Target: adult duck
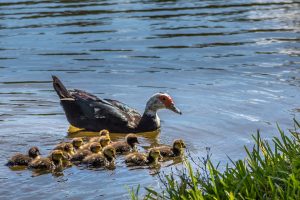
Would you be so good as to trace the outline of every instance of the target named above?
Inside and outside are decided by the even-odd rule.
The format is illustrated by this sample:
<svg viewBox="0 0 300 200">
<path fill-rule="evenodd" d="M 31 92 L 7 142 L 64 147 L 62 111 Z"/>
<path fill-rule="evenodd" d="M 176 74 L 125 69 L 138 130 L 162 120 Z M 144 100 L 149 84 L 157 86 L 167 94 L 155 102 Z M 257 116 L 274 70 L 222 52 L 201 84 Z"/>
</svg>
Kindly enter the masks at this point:
<svg viewBox="0 0 300 200">
<path fill-rule="evenodd" d="M 88 131 L 99 131 L 105 129 L 115 133 L 133 133 L 154 131 L 160 128 L 160 120 L 156 112 L 161 109 L 169 109 L 176 113 L 181 114 L 181 112 L 175 105 L 170 95 L 163 93 L 155 93 L 148 101 L 144 112 L 142 116 L 137 110 L 132 108 L 127 105 L 116 100 L 106 99 L 102 99 L 84 91 L 76 89 L 72 90 L 68 90 L 56 76 L 52 76 L 53 80 L 53 86 L 59 97 L 67 118 L 70 124 L 78 128 L 83 128 Z"/>
</svg>

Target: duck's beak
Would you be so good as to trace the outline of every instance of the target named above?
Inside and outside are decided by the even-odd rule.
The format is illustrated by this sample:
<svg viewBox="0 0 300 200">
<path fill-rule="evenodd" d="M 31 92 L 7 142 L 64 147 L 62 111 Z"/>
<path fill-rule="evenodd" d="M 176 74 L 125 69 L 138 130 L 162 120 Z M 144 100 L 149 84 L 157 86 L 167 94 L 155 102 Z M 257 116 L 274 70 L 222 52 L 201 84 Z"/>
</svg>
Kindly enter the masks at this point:
<svg viewBox="0 0 300 200">
<path fill-rule="evenodd" d="M 168 108 L 169 110 L 173 110 L 172 111 L 181 115 L 183 113 L 172 103 Z"/>
</svg>

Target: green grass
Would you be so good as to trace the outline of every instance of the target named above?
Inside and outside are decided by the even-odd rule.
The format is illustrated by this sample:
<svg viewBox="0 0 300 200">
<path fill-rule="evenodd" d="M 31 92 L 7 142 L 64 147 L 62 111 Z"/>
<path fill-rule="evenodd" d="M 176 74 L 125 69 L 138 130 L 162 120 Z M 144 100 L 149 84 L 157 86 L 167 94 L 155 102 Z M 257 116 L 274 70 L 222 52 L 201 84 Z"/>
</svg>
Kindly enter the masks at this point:
<svg viewBox="0 0 300 200">
<path fill-rule="evenodd" d="M 214 165 L 211 161 L 209 153 L 206 158 L 199 158 L 196 160 L 191 157 L 189 160 L 185 159 L 184 163 L 185 167 L 183 171 L 178 169 L 168 174 L 162 174 L 159 176 L 162 183 L 162 187 L 160 192 L 154 190 L 150 188 L 145 188 L 147 193 L 144 197 L 139 197 L 139 188 L 136 190 L 132 189 L 130 192 L 132 199 L 181 199 L 185 200 L 192 199 L 210 199 L 214 200 L 237 199 L 247 200 L 266 199 L 274 200 L 279 199 L 284 199 L 289 200 L 296 199 L 300 199 L 300 132 L 299 134 L 300 124 L 294 119 L 294 128 L 285 133 L 278 127 L 280 136 L 272 138 L 270 142 L 263 140 L 259 132 L 253 137 L 255 144 L 251 149 L 244 147 L 247 154 L 246 159 L 235 161 L 230 160 L 230 163 L 222 171 L 218 169 L 218 165 Z M 195 163 L 197 167 L 192 168 L 191 162 Z"/>
</svg>

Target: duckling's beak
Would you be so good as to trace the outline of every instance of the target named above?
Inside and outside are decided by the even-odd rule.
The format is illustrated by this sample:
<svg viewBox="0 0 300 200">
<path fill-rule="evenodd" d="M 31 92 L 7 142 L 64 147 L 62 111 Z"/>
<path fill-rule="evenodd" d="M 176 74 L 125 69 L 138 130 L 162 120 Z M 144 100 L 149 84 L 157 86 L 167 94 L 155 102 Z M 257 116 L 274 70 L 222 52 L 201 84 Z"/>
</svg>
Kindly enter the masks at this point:
<svg viewBox="0 0 300 200">
<path fill-rule="evenodd" d="M 173 102 L 168 108 L 170 110 L 176 113 L 181 115 L 182 113 L 174 104 Z"/>
</svg>

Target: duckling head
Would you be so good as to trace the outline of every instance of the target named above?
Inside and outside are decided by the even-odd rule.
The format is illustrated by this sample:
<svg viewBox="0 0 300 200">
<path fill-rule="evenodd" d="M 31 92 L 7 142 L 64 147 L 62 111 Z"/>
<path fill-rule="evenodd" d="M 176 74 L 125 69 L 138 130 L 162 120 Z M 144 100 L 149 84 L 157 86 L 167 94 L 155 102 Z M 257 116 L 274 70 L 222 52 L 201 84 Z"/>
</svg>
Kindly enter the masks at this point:
<svg viewBox="0 0 300 200">
<path fill-rule="evenodd" d="M 91 152 L 95 153 L 99 153 L 101 150 L 102 149 L 100 144 L 97 142 L 93 142 L 90 146 L 90 148 Z"/>
<path fill-rule="evenodd" d="M 151 149 L 149 152 L 148 159 L 149 161 L 155 163 L 153 164 L 157 164 L 158 163 L 158 159 L 161 159 L 162 157 L 159 150 L 157 149 Z"/>
<path fill-rule="evenodd" d="M 132 134 L 127 134 L 125 139 L 128 144 L 134 149 L 135 145 L 138 144 L 139 144 L 139 142 L 136 134 L 134 134 L 130 133 Z"/>
<path fill-rule="evenodd" d="M 180 155 L 183 151 L 183 148 L 186 148 L 186 146 L 183 140 L 182 139 L 178 139 L 174 141 L 173 144 L 173 149 L 179 152 L 180 152 Z"/>
<path fill-rule="evenodd" d="M 71 155 L 75 154 L 74 153 L 74 148 L 72 143 L 66 143 L 64 146 L 64 151 L 70 154 Z"/>
<path fill-rule="evenodd" d="M 51 154 L 51 160 L 54 162 L 61 162 L 64 157 L 64 155 L 62 151 L 60 150 L 53 150 Z"/>
<path fill-rule="evenodd" d="M 109 131 L 105 129 L 104 129 L 99 132 L 100 136 L 105 136 L 109 138 L 110 139 Z"/>
<path fill-rule="evenodd" d="M 99 142 L 101 146 L 102 147 L 106 147 L 108 144 L 109 146 L 109 144 L 111 141 L 109 137 L 105 136 L 101 136 Z"/>
<path fill-rule="evenodd" d="M 28 151 L 28 154 L 30 158 L 34 158 L 32 159 L 39 157 L 37 156 L 41 155 L 39 150 L 38 147 L 34 146 L 35 147 L 31 147 Z"/>
<path fill-rule="evenodd" d="M 83 139 L 80 137 L 76 138 L 75 137 L 72 141 L 72 143 L 73 147 L 78 148 L 76 149 L 80 148 L 83 142 Z"/>
<path fill-rule="evenodd" d="M 181 141 L 182 148 L 186 148 L 186 145 L 183 140 L 179 140 Z"/>
<path fill-rule="evenodd" d="M 116 158 L 116 152 L 115 148 L 110 145 L 107 145 L 107 146 L 103 148 L 103 153 L 107 160 L 110 162 Z"/>
</svg>

